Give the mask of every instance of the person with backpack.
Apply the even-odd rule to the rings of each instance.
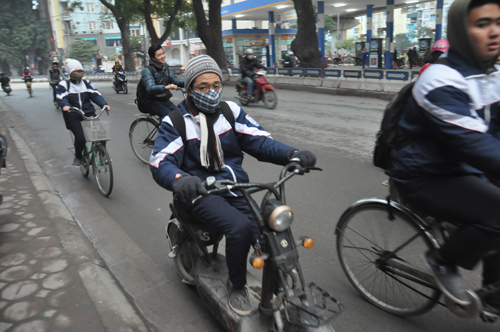
[[[61,107],[66,128],[72,132],[75,138],[74,141],[75,155],[73,163],[74,167],[81,167],[81,163],[82,155],[86,141],[81,122],[83,120],[81,114],[70,110],[71,106],[81,109],[87,117],[92,116],[96,116],[95,109],[91,102],[97,104],[100,108],[106,107],[109,112],[110,107],[97,89],[87,80],[83,79],[84,73],[83,66],[78,60],[72,59],[67,59],[66,64],[69,74],[70,79],[66,81],[60,81],[56,89],[56,95],[59,106]]]
[[[150,168],[156,182],[165,189],[173,191],[183,208],[196,218],[224,234],[226,238],[226,262],[229,272],[228,292],[229,296],[229,305],[238,315],[248,315],[252,309],[248,291],[245,287],[246,283],[246,260],[251,245],[256,243],[258,232],[258,226],[248,205],[240,192],[229,192],[225,195],[207,195],[207,191],[201,182],[212,175],[219,180],[226,179],[239,182],[248,182],[249,178],[242,166],[244,152],[260,160],[285,166],[293,157],[298,158],[303,167],[315,166],[316,156],[308,150],[301,151],[272,139],[270,134],[235,103],[230,101],[221,101],[223,88],[222,72],[216,62],[208,55],[200,55],[190,60],[185,69],[185,77],[187,98],[178,105],[179,109],[163,119],[150,160]],[[192,200],[200,194],[205,196],[192,205]],[[181,122],[176,121],[176,114],[180,116]]]
[[[59,66],[58,62],[53,62],[51,67],[48,72],[48,80],[50,85],[53,90],[53,102],[57,104],[56,95],[56,88],[60,81],[63,80],[63,76],[61,72],[58,67]]]
[[[141,82],[138,83],[144,87],[138,87],[137,92],[137,103],[140,111],[143,112],[145,111],[153,115],[157,115],[163,118],[176,108],[174,103],[170,101],[172,94],[170,90],[180,87],[184,87],[184,80],[177,78],[173,71],[170,70],[166,60],[166,55],[160,45],[153,45],[149,47],[148,52],[150,58],[149,65],[142,71]]]
[[[458,305],[468,305],[471,301],[457,267],[472,269],[482,260],[483,266],[483,286],[500,281],[500,126],[500,72],[495,66],[500,50],[500,0],[456,0],[450,7],[448,15],[448,35],[449,47],[446,64],[436,63],[427,68],[415,83],[397,129],[397,140],[399,148],[395,152],[390,170],[391,179],[405,204],[422,213],[459,225],[439,250],[432,250],[426,253],[423,258],[441,290]],[[485,317],[500,317],[500,291],[484,297],[483,302]]]

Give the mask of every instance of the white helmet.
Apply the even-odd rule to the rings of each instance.
[[[245,50],[245,54],[248,55],[253,55],[254,53],[253,49],[249,48]]]

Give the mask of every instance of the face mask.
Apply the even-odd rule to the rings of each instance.
[[[219,106],[220,101],[222,96],[221,91],[218,92],[214,90],[210,90],[209,92],[205,93],[195,90],[191,90],[191,96],[193,100],[195,105],[200,111],[208,113],[213,113]]]
[[[84,72],[80,72],[74,71],[70,74],[70,79],[71,79],[78,82],[81,81],[84,75]]]
[[[252,55],[247,55],[247,58],[250,60],[252,60],[254,56]]]

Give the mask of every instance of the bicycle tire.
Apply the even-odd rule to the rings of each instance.
[[[263,98],[265,106],[269,109],[273,109],[277,106],[278,100],[277,101],[277,96],[274,90],[266,90],[263,94]]]
[[[89,153],[87,147],[85,147],[83,151],[81,162],[81,166],[80,168],[81,172],[84,177],[88,177],[89,173],[90,166]]]
[[[100,144],[95,146],[94,157],[94,161],[93,165],[94,175],[100,192],[103,196],[107,197],[111,194],[113,187],[113,176],[112,163],[109,154],[104,146]]]
[[[177,268],[183,282],[190,285],[195,285],[195,270],[197,261],[199,257],[197,246],[195,242],[191,239],[187,239],[179,245],[176,257],[174,259],[175,264]]]
[[[142,162],[149,165],[149,158],[152,152],[153,147],[157,136],[160,124],[152,118],[137,118],[131,125],[129,131],[129,139],[132,150],[137,158]]]
[[[421,256],[425,251],[433,247],[431,240],[426,236],[419,225],[400,209],[392,208],[394,219],[389,218],[387,201],[371,199],[359,202],[347,210],[341,217],[336,227],[338,257],[345,274],[355,289],[369,302],[375,306],[389,313],[399,316],[411,316],[423,313],[431,309],[437,302],[441,293],[436,287],[388,263],[390,259],[426,271]],[[397,252],[392,251],[401,246]],[[405,241],[410,241],[404,245]]]

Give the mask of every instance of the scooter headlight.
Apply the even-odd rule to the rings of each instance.
[[[289,228],[293,221],[294,215],[292,209],[286,205],[282,205],[280,201],[275,200],[271,200],[265,209],[265,214],[267,218],[269,227],[273,230],[277,232],[281,232]]]

